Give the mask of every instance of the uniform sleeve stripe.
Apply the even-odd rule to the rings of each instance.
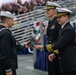
[[[52,52],[53,51],[52,46],[53,45],[50,44],[46,45],[46,48],[48,52]]]
[[[54,53],[59,54],[59,51],[58,50],[54,50]]]

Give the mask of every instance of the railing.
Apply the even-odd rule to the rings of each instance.
[[[41,9],[37,9],[36,11],[33,11],[26,13],[16,16],[14,23],[14,26],[10,29],[18,42],[21,44],[24,44],[25,41],[29,40],[32,34],[33,30],[34,21],[34,17],[37,19],[35,20],[40,20],[40,21],[44,19],[45,15],[45,10]],[[34,16],[37,15],[36,17]],[[34,15],[34,13],[35,13],[35,14]]]

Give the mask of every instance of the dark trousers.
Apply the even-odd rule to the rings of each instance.
[[[59,61],[57,57],[53,62],[50,62],[48,59],[48,75],[61,75],[59,67]],[[48,53],[48,55],[49,55],[49,54]]]
[[[63,73],[62,75],[76,75],[76,71],[72,71],[72,72]]]
[[[16,72],[16,70],[11,71],[13,72],[13,75],[17,75]]]

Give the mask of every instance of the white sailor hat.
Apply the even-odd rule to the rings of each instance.
[[[46,6],[46,10],[51,9],[55,9],[57,7],[62,7],[60,5],[54,2],[47,1]]]
[[[4,16],[10,18],[14,18],[14,15],[11,13],[7,11],[1,11],[0,14],[0,16]]]
[[[57,10],[57,16],[60,17],[58,16],[68,15],[69,13],[69,16],[72,12],[72,11],[66,8],[56,8]]]

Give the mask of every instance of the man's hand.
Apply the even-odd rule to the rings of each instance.
[[[34,48],[37,49],[43,49],[43,46],[41,45],[34,45]]]
[[[24,43],[24,47],[29,48],[30,47],[29,43],[31,42],[29,41],[28,41]]]
[[[55,54],[53,53],[48,56],[49,61],[53,62],[53,59],[56,58]]]
[[[13,75],[12,71],[7,73],[5,74],[7,75]]]

